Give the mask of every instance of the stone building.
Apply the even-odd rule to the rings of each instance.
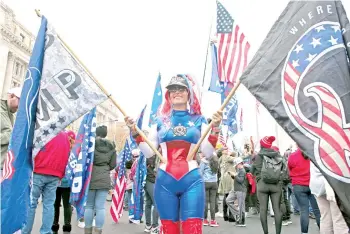
[[[0,2],[0,86],[1,98],[6,98],[8,90],[13,87],[21,86],[24,80],[32,51],[35,41],[35,36],[20,23],[16,20],[16,16],[12,9],[1,1]],[[108,128],[108,139],[116,142],[117,146],[122,144],[126,137],[125,128],[122,127],[124,123],[118,122],[118,109],[108,100],[97,107],[97,125],[106,125]],[[68,127],[69,128],[78,131],[81,120],[80,118]]]

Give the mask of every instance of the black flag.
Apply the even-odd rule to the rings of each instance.
[[[291,1],[272,28],[258,51],[241,77],[241,81],[249,90],[268,110],[275,119],[321,171],[335,191],[341,204],[341,209],[349,227],[350,207],[350,87],[349,55],[350,51],[350,25],[341,1]]]

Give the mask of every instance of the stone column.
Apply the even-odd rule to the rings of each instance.
[[[3,98],[7,97],[7,91],[10,89],[12,80],[13,72],[14,68],[14,64],[15,58],[12,52],[9,52],[6,73],[3,85],[2,92],[2,96]]]
[[[1,40],[0,43],[0,92],[1,98],[3,95],[2,90],[3,90],[6,73],[6,71],[8,60],[9,50],[8,46],[5,42],[0,39]]]

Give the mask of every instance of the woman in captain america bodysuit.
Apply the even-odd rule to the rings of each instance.
[[[202,234],[202,221],[204,213],[205,197],[204,185],[197,164],[195,160],[187,161],[186,159],[191,150],[199,140],[207,125],[205,117],[201,115],[200,105],[196,96],[193,90],[193,81],[189,76],[183,75],[178,75],[173,77],[167,87],[167,91],[165,94],[165,102],[161,112],[162,117],[158,118],[156,122],[149,131],[148,137],[156,147],[160,146],[163,155],[167,162],[166,164],[161,164],[158,171],[155,186],[154,196],[156,205],[159,212],[162,226],[162,230],[164,234],[180,234],[180,224],[183,234]],[[208,158],[212,156],[218,139],[219,127],[222,117],[222,112],[219,111],[213,115],[212,120],[214,124],[210,134],[206,138],[201,145],[201,152]],[[131,130],[134,138],[139,145],[139,147],[146,157],[150,157],[155,154],[150,148],[136,132],[134,121],[128,117],[125,117],[125,121]]]

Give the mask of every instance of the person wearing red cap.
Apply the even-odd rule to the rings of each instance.
[[[257,194],[260,204],[260,219],[264,234],[268,234],[267,212],[269,199],[271,199],[272,204],[275,216],[275,224],[276,234],[281,234],[282,224],[281,199],[282,191],[281,174],[286,166],[283,162],[282,156],[278,152],[271,148],[272,144],[275,140],[275,136],[266,136],[260,140],[261,148],[253,164],[252,168],[252,172],[255,177],[256,175],[257,185]]]

